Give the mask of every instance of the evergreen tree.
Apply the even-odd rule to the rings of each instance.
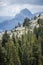
[[[6,61],[7,61],[5,53],[5,48],[0,45],[0,65],[6,65]]]
[[[29,27],[29,23],[30,19],[26,18],[24,20],[23,26],[25,26]]]
[[[9,60],[8,61],[8,65],[21,65],[20,60],[18,55],[18,51],[12,40],[9,40],[7,44],[7,48],[6,46],[7,50],[7,57]]]
[[[9,34],[8,36],[7,31],[5,31],[4,35],[3,33],[2,42],[2,46],[5,46],[5,43],[8,42],[9,38]]]

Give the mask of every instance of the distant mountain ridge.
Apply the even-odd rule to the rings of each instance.
[[[0,23],[1,23],[6,20],[10,20],[14,17],[10,16],[0,16]]]
[[[16,26],[17,24],[18,26],[18,22],[23,23],[24,20],[27,16],[30,20],[33,15],[29,10],[25,8],[26,9],[21,10],[19,14],[18,14],[11,20],[7,20],[1,23],[0,24],[0,29],[5,30],[10,30]]]
[[[36,15],[42,13],[43,13],[43,12],[41,12],[33,14],[27,9],[26,8],[22,10],[21,10],[19,14],[18,14],[13,18],[10,20],[9,19],[4,21],[1,23],[0,24],[0,30],[4,30],[2,31],[6,30],[10,30],[14,28],[14,27],[18,25],[18,23],[23,23],[24,19],[27,17],[30,19]]]
[[[43,12],[38,12],[33,15],[35,16],[41,14],[43,14]]]

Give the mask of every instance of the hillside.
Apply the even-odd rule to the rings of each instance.
[[[43,59],[43,16],[39,17],[37,19],[29,21],[27,22],[30,22],[29,28],[28,26],[24,26],[24,28],[22,25],[15,28],[10,31],[7,31],[0,33],[0,65],[43,65],[43,61],[42,63]],[[38,27],[38,25],[39,25],[39,26]],[[40,63],[40,61],[41,61],[41,62]]]
[[[40,18],[41,20],[43,20],[43,15],[41,15],[40,17],[37,17],[37,19],[34,20],[31,20],[29,21],[29,28],[27,28],[25,29],[25,27],[23,27],[22,23],[20,27],[14,28],[12,30],[7,31],[9,35],[9,33],[12,39],[12,35],[14,33],[15,35],[18,35],[18,37],[21,36],[22,34],[24,34],[25,31],[27,33],[29,31],[33,32],[34,29],[36,27],[38,28],[39,27],[39,24],[37,23],[38,20]],[[3,36],[4,32],[3,30],[4,30],[4,27],[3,27],[3,30],[1,30],[1,32],[0,32],[0,39],[2,39],[2,36]],[[8,28],[10,27],[10,23],[6,23],[9,24],[9,27]],[[12,25],[12,26],[14,26]],[[11,31],[13,31],[11,32]],[[4,25],[3,25],[4,26]],[[3,31],[3,32],[2,32]]]

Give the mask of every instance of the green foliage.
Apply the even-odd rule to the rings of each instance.
[[[38,19],[37,18],[37,16],[34,16],[34,20]]]
[[[5,43],[8,42],[9,38],[9,34],[8,36],[7,31],[5,31],[4,35],[3,33],[2,42],[2,46],[5,46]]]
[[[34,30],[34,35],[35,33],[37,40],[38,38],[40,33],[40,29],[35,27]]]
[[[29,28],[29,23],[30,19],[26,18],[24,20],[23,26],[28,26]]]
[[[6,65],[6,61],[7,61],[5,53],[5,48],[0,45],[0,65]]]
[[[8,63],[9,62],[8,64],[11,65],[21,65],[20,62],[18,54],[18,51],[15,45],[14,46],[14,42],[11,40],[9,40],[7,44],[6,42],[7,46],[6,44],[7,55],[8,60],[9,59]]]

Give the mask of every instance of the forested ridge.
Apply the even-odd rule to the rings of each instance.
[[[21,38],[16,37],[18,36],[15,37],[15,35],[12,35],[12,40],[10,37],[7,33],[7,32],[6,30],[2,38],[2,41],[0,41],[0,65],[43,65],[43,20],[38,19],[38,21],[37,21],[39,25],[38,29],[37,27],[34,28],[33,33],[29,31],[28,31],[27,35],[24,31],[24,35],[21,36]],[[24,24],[22,25],[24,26],[29,26],[29,23],[25,22],[29,20],[25,20]],[[28,27],[28,28],[29,28],[30,27]]]

